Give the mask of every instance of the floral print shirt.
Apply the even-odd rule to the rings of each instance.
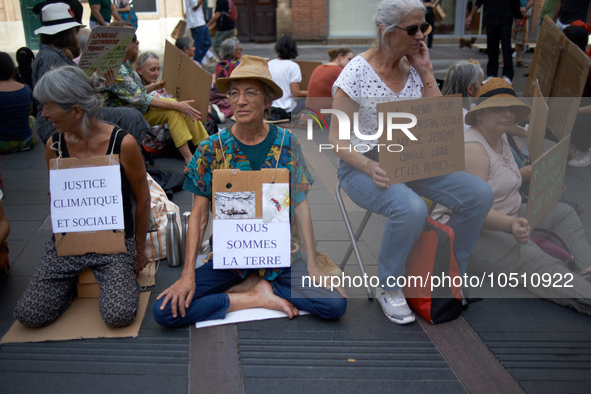
[[[183,188],[193,193],[212,199],[212,170],[230,168],[245,171],[251,171],[249,160],[241,150],[235,138],[229,129],[224,129],[200,143],[195,154],[184,171],[186,178]],[[290,215],[292,244],[299,245],[300,242],[295,217],[295,207],[304,201],[314,180],[307,167],[296,135],[288,130],[270,124],[270,133],[275,133],[276,137],[270,150],[261,168],[287,168],[290,173]],[[263,278],[269,280],[276,278],[284,269],[259,269],[259,275]],[[301,252],[297,246],[292,254],[292,263],[302,258]],[[245,277],[248,270],[236,270],[240,276]],[[225,160],[227,160],[228,167],[226,167]]]
[[[118,76],[115,79],[115,83],[105,89],[106,105],[111,107],[124,106],[133,106],[143,114],[147,112],[154,97],[146,92],[146,90],[141,81],[140,77],[134,69],[132,63],[128,61],[121,64]]]

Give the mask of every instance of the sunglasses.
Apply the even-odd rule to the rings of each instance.
[[[432,26],[428,23],[424,23],[419,26],[417,25],[412,25],[406,28],[404,28],[397,26],[393,26],[395,27],[401,30],[402,30],[406,31],[409,36],[414,36],[419,30],[420,29],[423,35],[427,35],[431,32],[432,28]]]
[[[138,42],[137,35],[134,35],[132,38],[132,42]]]

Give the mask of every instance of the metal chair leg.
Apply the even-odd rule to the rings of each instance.
[[[368,210],[355,234],[354,235],[353,229],[342,198],[340,182],[337,182],[335,193],[338,205],[341,211],[351,243],[339,267],[343,270],[347,263],[353,250],[354,252],[362,275],[365,277],[366,273],[357,243],[372,213],[372,212]],[[372,300],[374,298],[373,293],[368,284],[366,282],[366,288],[368,296],[368,299]]]

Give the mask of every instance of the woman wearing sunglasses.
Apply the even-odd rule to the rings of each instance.
[[[492,204],[493,196],[490,186],[478,177],[461,172],[404,183],[390,184],[385,171],[379,167],[377,140],[361,139],[352,134],[351,141],[339,140],[338,122],[333,122],[330,129],[329,140],[341,162],[338,173],[341,186],[355,203],[364,208],[387,217],[386,226],[380,250],[378,276],[380,281],[375,294],[388,318],[398,324],[412,323],[415,319],[406,302],[401,289],[390,284],[387,278],[404,275],[406,258],[414,243],[418,240],[427,217],[427,209],[419,194],[454,211],[450,225],[456,233],[454,248],[461,273],[465,272],[468,259],[476,243],[481,225]],[[377,103],[409,98],[440,96],[424,37],[431,32],[431,26],[425,22],[425,8],[421,0],[382,0],[373,19],[378,33],[374,47],[351,60],[341,73],[333,87],[333,108],[343,111],[352,119],[358,114],[360,132],[368,136],[375,135],[378,128],[377,119]],[[362,154],[353,149],[357,145],[368,145],[372,150]]]

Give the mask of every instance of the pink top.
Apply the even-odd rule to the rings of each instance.
[[[502,145],[502,153],[500,154],[494,151],[481,133],[470,127],[465,133],[465,143],[472,142],[480,143],[484,148],[488,156],[490,161],[488,177],[487,181],[493,190],[494,196],[494,200],[492,208],[509,216],[517,217],[517,213],[522,201],[519,191],[522,181],[521,175],[512,153],[505,134],[501,137]]]

